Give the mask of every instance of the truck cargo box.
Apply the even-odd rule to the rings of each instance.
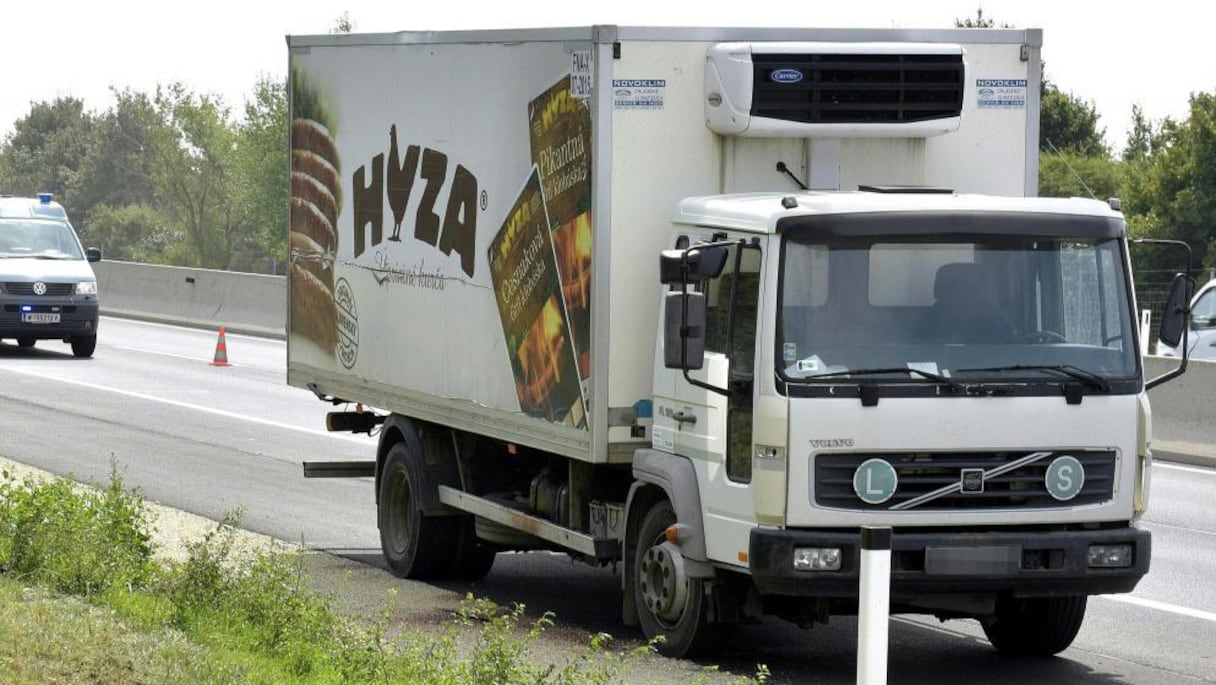
[[[599,26],[582,28],[290,37],[291,168],[288,383],[327,395],[597,463],[628,461],[646,438],[660,301],[657,254],[670,243],[670,220],[681,198],[725,192],[811,188],[853,189],[860,184],[917,184],[1004,195],[1036,193],[1038,112],[1040,32],[1033,30],[660,29]]]

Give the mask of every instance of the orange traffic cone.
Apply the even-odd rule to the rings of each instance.
[[[227,355],[225,336],[225,327],[221,326],[219,330],[218,340],[217,341],[213,360],[211,364],[217,366],[230,366]]]

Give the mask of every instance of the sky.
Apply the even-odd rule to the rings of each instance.
[[[946,28],[959,18],[974,17],[978,8],[1001,24],[1042,29],[1047,78],[1062,89],[1094,104],[1110,145],[1117,151],[1124,145],[1134,103],[1152,120],[1186,118],[1190,92],[1216,91],[1216,58],[1211,57],[1211,25],[1201,14],[1207,3],[1172,0],[1132,3],[1121,0],[849,0],[845,2],[753,0],[745,2],[656,2],[652,0],[602,0],[598,2],[451,0],[424,3],[377,0],[241,0],[210,0],[206,3],[150,2],[131,0],[51,0],[35,4],[4,0],[0,12],[4,35],[0,42],[0,139],[10,135],[15,121],[28,114],[31,103],[69,96],[83,99],[87,108],[101,113],[113,105],[112,88],[153,92],[157,84],[180,81],[195,91],[219,95],[238,114],[259,76],[283,77],[287,64],[286,35],[327,33],[345,13],[357,32],[375,32],[616,24],[626,26],[766,26]]]

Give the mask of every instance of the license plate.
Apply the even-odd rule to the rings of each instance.
[[[1021,568],[1022,549],[1017,545],[1002,546],[927,547],[925,551],[925,574],[930,575],[963,575],[1005,577],[1015,575]]]
[[[22,321],[26,323],[37,324],[52,324],[60,322],[60,313],[30,312],[26,312],[22,314]]]

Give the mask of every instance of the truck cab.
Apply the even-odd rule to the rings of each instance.
[[[718,251],[722,269],[669,280],[662,331],[687,334],[658,344],[652,449],[694,463],[709,563],[748,572],[764,602],[796,621],[856,610],[861,525],[892,527],[892,609],[981,618],[993,642],[1014,651],[1053,653],[1066,647],[1081,624],[1087,594],[1130,591],[1149,568],[1150,535],[1133,526],[1146,506],[1150,459],[1145,432],[1147,408],[1137,342],[1125,223],[1105,202],[1078,199],[1002,198],[905,188],[842,193],[763,194],[685,200],[674,226],[685,248],[664,253],[670,263]]]

